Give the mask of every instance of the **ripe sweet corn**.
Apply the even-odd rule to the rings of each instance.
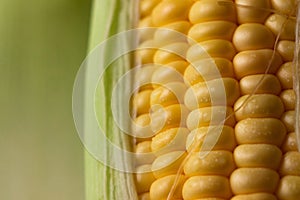
[[[139,27],[148,27],[165,28],[154,31],[141,31],[139,39],[141,48],[150,44],[153,48],[136,51],[136,59],[141,63],[160,67],[143,72],[134,80],[141,85],[131,101],[136,123],[142,127],[135,130],[137,153],[153,153],[153,158],[137,157],[136,170],[145,169],[149,170],[143,174],[136,173],[136,182],[139,199],[162,200],[277,200],[300,200],[300,155],[298,151],[295,130],[295,105],[297,101],[293,86],[295,38],[296,28],[295,14],[296,0],[180,0],[140,0],[140,18]],[[168,29],[188,36],[180,37]],[[212,144],[211,149],[206,150],[206,144]],[[199,151],[206,152],[204,157],[200,156]],[[199,44],[203,50],[199,52]]]

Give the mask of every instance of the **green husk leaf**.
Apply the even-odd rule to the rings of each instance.
[[[86,200],[117,200],[124,199],[133,200],[138,199],[134,183],[133,175],[130,173],[123,172],[113,169],[97,160],[87,151],[85,151],[85,171],[86,193]],[[137,1],[133,0],[94,0],[91,21],[91,29],[89,41],[89,50],[93,49],[96,45],[113,35],[129,29],[133,27],[135,20],[134,11]],[[100,81],[96,91],[95,102],[96,114],[101,125],[107,135],[106,136],[110,141],[121,148],[121,149],[128,150],[132,147],[131,138],[125,134],[115,125],[110,106],[111,106],[111,96],[113,87],[120,77],[122,75],[131,68],[131,62],[130,55],[123,56],[112,64],[105,73],[104,78]],[[104,58],[110,55],[115,48],[107,47]],[[122,106],[122,94],[118,94],[118,106]],[[132,162],[125,156],[122,158],[125,165]],[[112,153],[109,148],[105,153],[107,158],[110,158]],[[85,87],[94,87],[88,85],[88,81],[87,80]],[[130,82],[128,85],[124,85],[124,87],[130,87]],[[85,131],[88,131],[88,127],[85,127]],[[123,45],[129,45],[124,43]]]

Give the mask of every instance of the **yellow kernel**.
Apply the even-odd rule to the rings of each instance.
[[[212,175],[229,176],[234,169],[235,169],[235,165],[233,159],[232,153],[228,151],[224,151],[220,150],[222,151],[210,151],[204,158],[200,158],[199,153],[200,152],[193,152],[191,156],[187,161],[184,167],[184,172],[187,176],[208,175]]]
[[[183,103],[184,95],[186,91],[187,88],[185,84],[180,82],[172,82],[165,84],[162,86],[158,87],[152,91],[150,105],[153,107],[154,106],[158,107],[157,105],[164,107],[174,104],[176,104]],[[151,110],[154,111],[156,110]]]
[[[280,147],[283,142],[286,135],[286,129],[284,125],[279,119],[271,118],[250,118],[239,121],[236,125],[235,127],[235,131],[236,139],[238,144],[263,144],[261,143],[269,144],[273,144],[279,147]]]
[[[142,64],[154,63],[153,62],[153,57],[156,52],[155,45],[154,41],[152,40],[147,40],[140,44],[138,51],[137,49],[136,51],[136,55],[137,59],[139,59]]]
[[[177,61],[176,61],[166,64],[168,65],[164,65],[165,67],[169,67],[176,70],[177,71],[181,74],[185,74],[184,73],[186,69],[189,64],[188,62],[181,60]]]
[[[230,188],[228,179],[222,176],[193,176],[188,179],[184,184],[182,189],[183,197],[186,200],[191,200],[205,198],[212,197],[229,199],[232,195]]]
[[[178,170],[186,156],[186,153],[183,151],[174,151],[159,156],[153,161],[151,169],[155,178],[157,178],[157,179],[168,175],[175,174],[176,174]]]
[[[151,186],[150,191],[150,199],[155,200],[166,200],[170,192],[176,178],[176,175],[170,175],[156,180]],[[184,175],[183,177],[182,174],[179,178],[178,186],[177,186],[174,194],[173,199],[182,199],[182,190],[183,184],[185,181]]]
[[[293,110],[295,109],[296,99],[295,91],[292,89],[286,89],[288,90],[283,90],[280,95],[280,97],[285,107],[285,110]]]
[[[133,88],[135,88],[139,87],[139,91],[140,90],[152,89],[151,79],[153,74],[157,68],[157,66],[152,65],[149,65],[142,67],[135,73],[134,80],[134,84]]]
[[[259,50],[255,50],[243,51],[239,53],[234,57],[233,62],[234,70],[236,75],[238,79],[240,79],[245,76],[249,75],[260,74],[265,74],[265,73],[268,68],[267,73],[271,73],[272,74],[276,73],[277,69],[281,66],[282,62],[281,56],[277,53],[270,49],[263,49]],[[270,65],[269,69],[268,69],[269,64]],[[274,54],[274,58],[272,58],[273,56]],[[272,61],[271,63],[269,62]]]
[[[277,200],[276,196],[272,195],[274,194],[266,193],[256,193],[252,194],[247,194],[241,195],[237,195],[230,199],[233,200]]]
[[[272,7],[281,12],[285,14],[290,15],[290,14],[294,16],[296,15],[297,7],[297,1],[295,0],[271,0],[272,6]]]
[[[151,114],[151,119],[152,119],[151,123],[151,127],[154,132],[161,132],[166,130],[169,128],[179,127],[180,126],[185,127],[187,116],[189,112],[187,108],[183,105],[179,104],[174,104],[163,108],[161,108],[152,113]]]
[[[151,13],[153,9],[160,1],[161,0],[141,0],[139,4],[140,17],[142,18],[147,16],[151,15]]]
[[[185,128],[172,128],[160,133],[159,133],[155,136],[152,138],[151,149],[154,154],[159,155],[167,153],[174,151],[180,151],[180,150],[184,151],[185,147],[186,139],[189,133],[189,130]]]
[[[233,36],[233,43],[237,51],[255,50],[260,49],[273,49],[275,38],[272,32],[265,26],[261,24],[255,23],[246,23],[239,26],[238,27],[235,31],[234,35]]]
[[[148,164],[152,163],[155,159],[155,155],[151,152],[151,141],[143,141],[138,143],[135,148],[135,159],[136,165],[141,165]]]
[[[221,125],[222,125],[224,121],[224,125],[233,126],[235,125],[235,119],[233,113],[233,111],[231,107],[221,106],[215,106],[211,107],[205,107],[197,109],[191,111],[186,120],[187,126],[189,130],[192,130],[202,126]],[[225,118],[229,117],[228,118],[228,119]]]
[[[278,53],[282,56],[283,60],[287,62],[292,61],[293,61],[294,55],[295,46],[295,42],[293,41],[286,40],[283,40],[279,41],[276,49]]]
[[[133,124],[134,125],[132,129],[132,135],[136,137],[137,137],[138,141],[143,141],[148,139],[155,134],[153,132],[150,125],[151,119],[149,114],[148,113],[146,114],[139,115],[134,121]]]
[[[205,140],[205,144],[212,145],[214,147],[210,150],[223,150],[232,151],[236,146],[236,142],[233,128],[225,125],[226,126],[213,126],[207,127],[209,126],[202,127],[195,129],[188,135],[186,145],[188,151],[203,151],[207,150],[203,144]],[[201,142],[195,147],[195,144],[199,141]],[[203,149],[200,148],[205,148]]]
[[[186,83],[190,85],[194,85],[200,82],[208,81],[216,78],[225,77],[234,77],[233,67],[231,62],[227,59],[223,58],[210,58],[206,59],[203,59],[196,62],[195,65],[189,65],[186,69],[184,73],[184,79]]]
[[[154,55],[153,59],[154,63],[164,65],[168,64],[168,63],[180,60],[184,60],[185,58],[186,51],[188,50],[189,45],[186,43],[180,42],[182,43],[175,43],[169,44],[165,46],[159,48]]]
[[[191,24],[187,21],[178,21],[171,23],[161,27],[158,29],[156,31],[154,35],[154,39],[157,45],[161,46],[166,45],[171,43],[186,42],[187,42],[187,38],[186,33],[187,35],[189,28],[190,30]]]
[[[191,110],[195,109],[199,107],[203,107],[220,105],[224,105],[232,106],[237,99],[238,99],[240,95],[239,90],[239,84],[235,79],[231,78],[222,78],[220,79],[216,79],[205,82],[201,82],[194,85],[187,90],[185,94],[184,101],[187,108]]]
[[[138,200],[151,200],[150,197],[150,196],[149,192],[141,194],[138,196]]]
[[[265,27],[266,26],[272,31],[275,36],[279,35],[279,38],[282,40],[295,40],[296,21],[288,18],[279,14],[271,14],[273,15],[269,16],[265,23]]]
[[[238,167],[259,167],[270,168],[275,170],[279,167],[282,155],[281,151],[277,146],[268,144],[242,144],[235,148],[234,153],[234,159],[237,166]]]
[[[202,0],[200,1],[196,1],[192,6],[189,13],[189,19],[193,24],[197,24],[197,23],[209,21],[222,20],[234,22],[236,21],[236,14],[235,7],[231,4],[221,4],[216,0]]]
[[[174,22],[182,20],[187,20],[188,18],[188,14],[192,1],[190,0],[183,1],[181,0],[166,0],[162,1],[153,9],[152,14],[152,23],[156,26],[161,26]]]
[[[234,106],[236,120],[239,121],[243,119],[249,118],[268,118],[266,117],[280,118],[284,111],[284,106],[279,97],[272,94],[256,94],[249,97],[248,99],[249,95],[245,95],[239,98],[236,102]]]
[[[281,176],[290,175],[300,176],[300,153],[297,151],[288,151],[283,157],[280,169],[280,172]]]
[[[134,112],[138,115],[144,114],[149,112],[150,106],[150,97],[152,93],[152,90],[143,90],[145,91],[138,92],[133,98],[133,108]]]
[[[152,183],[155,181],[155,177],[154,177],[152,172],[151,169],[151,165],[142,165],[138,167],[137,166],[135,177],[136,185],[138,194],[148,192]]]
[[[290,132],[292,133],[288,133],[284,142],[282,146],[282,148],[283,152],[294,151],[298,151],[297,141],[297,137],[295,133],[296,132]]]
[[[238,168],[231,174],[230,181],[231,188],[233,193],[238,195],[239,194],[260,193],[258,192],[274,193],[279,180],[279,176],[276,171],[266,168]]]
[[[154,35],[155,30],[150,28],[151,27],[155,26],[152,24],[152,20],[151,16],[147,16],[149,17],[145,17],[144,19],[140,20],[138,25],[139,31],[138,29],[139,36],[138,34],[140,41],[152,40]]]
[[[280,81],[283,88],[284,89],[289,89],[293,88],[293,77],[294,73],[293,66],[294,68],[293,62],[287,62],[282,65],[281,66],[278,70],[276,75]]]
[[[252,94],[254,91],[255,93],[256,94],[265,94],[265,93],[277,95],[281,92],[281,85],[277,77],[271,74],[258,74],[256,75],[252,75],[246,76],[240,80],[240,84],[241,94],[243,95],[248,94]]]
[[[271,7],[269,0],[235,0],[236,7],[237,11],[237,19],[239,23],[239,24],[248,23],[264,23],[265,20],[269,14],[269,12],[265,10],[272,8]]]
[[[281,179],[276,193],[278,198],[281,200],[299,200],[300,192],[300,177],[298,176],[285,176],[282,178]]]
[[[157,67],[155,71],[154,71],[152,75],[151,82],[154,88],[156,88],[162,86],[171,82],[183,82],[183,75],[173,68],[168,66],[160,66],[162,67]]]
[[[188,33],[188,37],[192,39],[191,43],[195,42],[200,42],[213,39],[221,39],[231,41],[232,37],[233,34],[236,28],[236,24],[228,21],[208,21],[210,22],[206,22],[198,23],[192,26]]]
[[[295,125],[296,121],[295,116],[295,111],[293,110],[289,110],[291,111],[288,111],[284,113],[283,114],[281,118],[281,120],[285,125],[287,129],[288,132],[292,132],[295,131]]]
[[[232,44],[232,43],[226,40],[218,39],[214,39],[212,40],[207,40],[191,46],[188,50],[186,54],[186,57],[188,61],[192,62],[192,64],[200,60],[212,57],[219,57],[224,58],[230,60],[234,57],[236,53],[235,49]]]

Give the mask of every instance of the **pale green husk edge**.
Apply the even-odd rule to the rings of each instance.
[[[98,161],[85,150],[85,186],[86,200],[119,200],[123,199],[130,200],[134,200],[138,199],[134,183],[134,179],[132,174],[118,171],[106,166]],[[135,0],[94,0],[92,7],[91,24],[89,42],[89,51],[90,51],[103,41],[113,35],[132,28],[136,20],[135,12],[137,1]],[[130,138],[119,130],[114,124],[112,114],[110,110],[110,105],[111,101],[110,97],[113,86],[122,74],[130,69],[132,63],[129,56],[124,56],[112,65],[115,65],[109,68],[102,82],[102,87],[98,87],[96,94],[95,103],[97,116],[109,139],[115,144],[128,151],[132,146]],[[109,54],[113,49],[108,49],[105,53]],[[122,105],[122,94],[120,94],[120,105]],[[109,156],[110,153],[108,149],[105,155]],[[126,160],[124,156],[124,162],[131,162]],[[89,87],[87,84],[85,87]]]

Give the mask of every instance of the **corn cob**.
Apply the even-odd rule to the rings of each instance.
[[[297,5],[295,1],[271,0],[201,0],[197,1],[167,0],[140,0],[140,20],[139,27],[163,27],[186,34],[191,40],[173,40],[172,34],[165,31],[142,31],[140,37],[141,47],[153,44],[157,49],[138,50],[136,57],[141,64],[164,66],[138,77],[136,81],[143,83],[143,79],[151,80],[154,84],[141,86],[133,101],[133,107],[137,123],[143,126],[150,125],[154,128],[150,131],[153,136],[146,139],[136,138],[136,153],[154,153],[152,159],[137,159],[137,169],[152,167],[146,174],[136,174],[136,183],[140,199],[162,200],[166,199],[201,200],[219,200],[223,199],[242,200],[266,200],[295,200],[300,198],[300,155],[298,151],[295,130],[295,111],[296,97],[293,87],[293,81],[295,38],[295,9]],[[221,131],[217,142],[205,157],[199,157],[199,152],[203,147],[206,138],[217,130]],[[226,101],[212,101],[211,96],[218,96],[218,81],[223,83]],[[198,43],[210,56],[209,60],[197,51]],[[159,48],[180,51],[186,58],[175,55]],[[209,68],[211,59],[219,72],[218,76]],[[183,82],[174,75],[174,70],[183,76]],[[164,112],[166,112],[165,124],[159,124]],[[216,121],[210,120],[213,115]],[[170,144],[172,148],[164,148]],[[226,119],[221,123],[224,115]]]

